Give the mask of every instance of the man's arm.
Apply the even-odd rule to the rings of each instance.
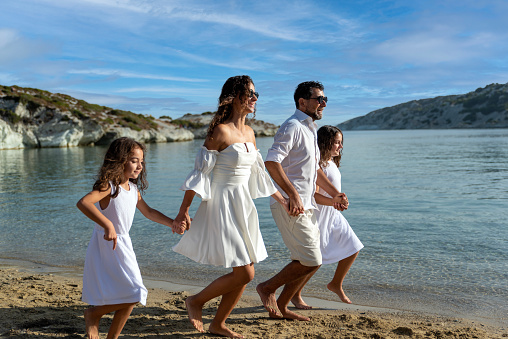
[[[277,162],[271,161],[266,161],[265,166],[273,180],[277,183],[280,188],[286,193],[289,198],[289,215],[296,216],[304,212],[304,208],[300,196],[297,191],[289,180],[283,169],[281,164]]]

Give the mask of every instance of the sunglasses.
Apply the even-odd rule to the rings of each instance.
[[[311,99],[315,99],[317,100],[319,104],[327,103],[328,99],[326,96],[320,96],[313,98],[309,98],[309,100]]]
[[[251,89],[250,88],[249,94],[249,98],[251,98],[255,97],[257,100],[259,97],[259,93],[254,91]]]

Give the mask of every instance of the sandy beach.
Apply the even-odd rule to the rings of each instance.
[[[317,299],[306,299],[315,309],[300,312],[312,318],[309,322],[270,319],[256,295],[245,294],[227,322],[231,329],[242,334],[247,338],[462,338],[507,338],[508,334],[506,327],[483,323],[476,321],[403,311],[380,309],[343,304]],[[80,300],[82,284],[78,274],[55,268],[36,269],[8,264],[0,264],[0,337],[25,338],[80,338],[84,336],[83,312],[88,306]],[[149,292],[147,305],[135,308],[122,333],[122,338],[216,338],[217,336],[205,333],[201,334],[194,330],[188,320],[184,301],[187,295],[197,292],[201,287],[177,285],[164,282],[144,280]],[[218,299],[205,305],[204,312],[205,329],[210,322],[216,309]],[[111,319],[110,315],[101,321],[101,337],[105,337]]]

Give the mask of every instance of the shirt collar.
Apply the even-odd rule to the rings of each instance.
[[[296,109],[294,114],[297,119],[302,122],[306,121],[306,122],[308,126],[312,126],[317,129],[317,125],[311,117],[305,113],[298,109]]]

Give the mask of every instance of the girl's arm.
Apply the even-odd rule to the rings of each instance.
[[[333,206],[335,204],[332,198],[327,197],[319,193],[315,193],[314,197],[316,201],[316,203],[320,205]]]
[[[179,234],[183,234],[183,230],[185,229],[185,223],[179,226],[175,224],[174,220],[168,217],[159,211],[152,208],[146,203],[142,197],[140,192],[138,190],[138,200],[137,207],[144,216],[150,220],[164,225],[172,228],[174,234],[174,232]]]
[[[108,241],[113,241],[113,250],[117,249],[116,248],[117,242],[117,235],[113,223],[100,212],[94,204],[110,196],[111,192],[111,186],[105,191],[94,190],[86,195],[78,201],[76,205],[78,209],[90,219],[99,225],[104,228],[105,236],[104,234],[104,239]]]
[[[333,205],[336,209],[341,210],[347,209],[349,204],[346,194],[339,192],[326,176],[321,168],[317,172],[317,179],[316,181],[318,186],[319,186],[332,197],[334,203],[337,203]],[[316,195],[315,198],[316,200]]]

